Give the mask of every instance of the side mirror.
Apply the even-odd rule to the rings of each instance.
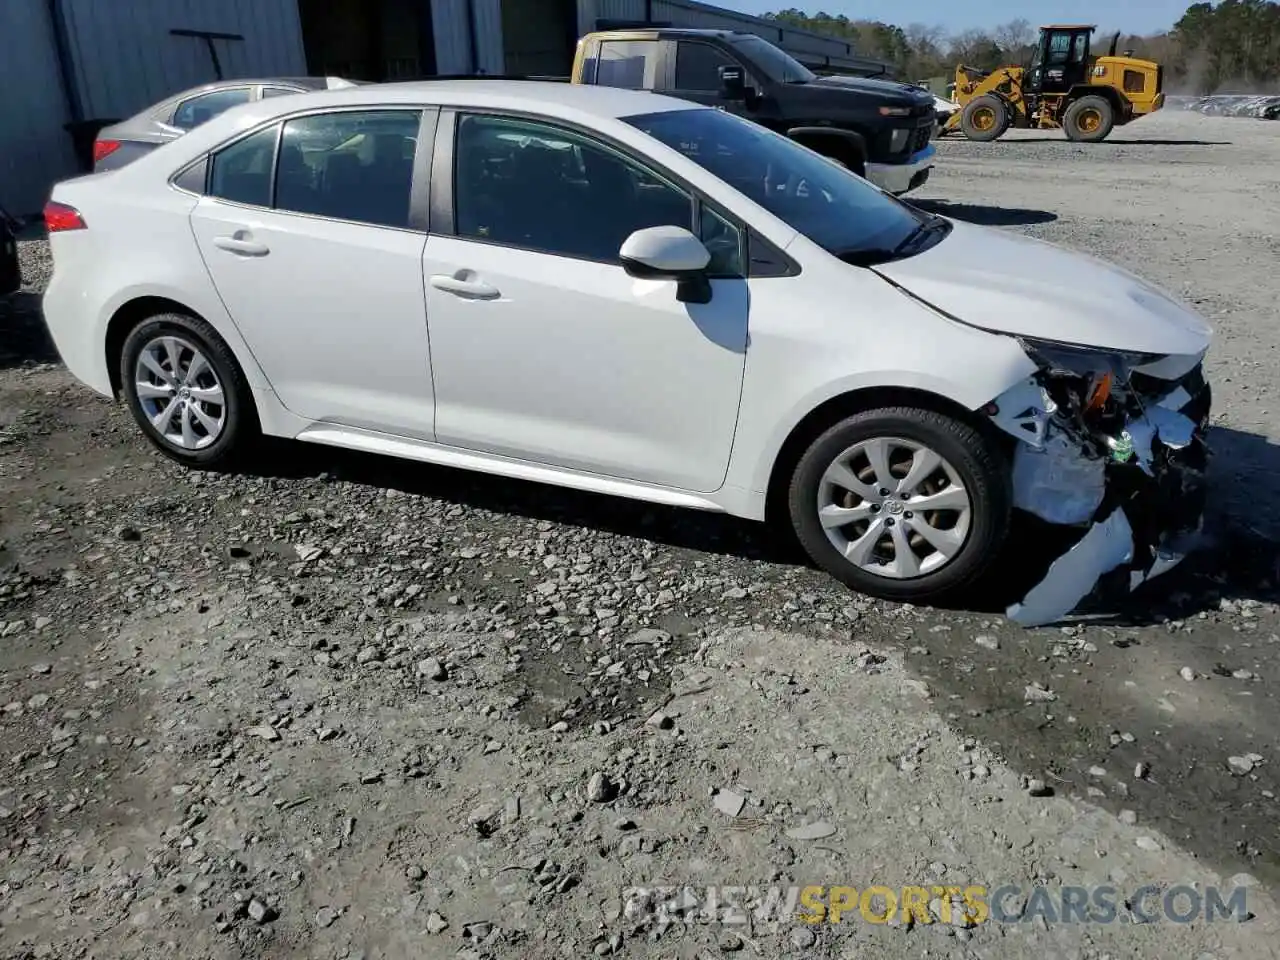
[[[737,101],[746,99],[746,88],[744,72],[742,67],[737,65],[728,65],[717,68],[720,81],[720,96],[726,100]]]
[[[702,242],[687,229],[675,226],[657,226],[636,231],[625,240],[619,252],[621,263],[628,275],[641,279],[675,281],[677,285],[677,299],[683,302],[706,303],[711,301],[711,287],[705,271],[710,262],[710,253]]]

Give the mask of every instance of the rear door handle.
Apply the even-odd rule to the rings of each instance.
[[[432,275],[429,279],[430,284],[437,289],[457,295],[461,297],[475,299],[497,299],[500,295],[500,291],[496,288],[480,281],[463,279],[455,276],[445,275]]]
[[[255,241],[245,239],[235,236],[220,236],[213,239],[213,244],[220,249],[245,256],[265,256],[270,252],[270,248],[265,244]]]

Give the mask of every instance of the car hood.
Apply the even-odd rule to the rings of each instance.
[[[931,99],[932,95],[916,86],[891,80],[850,76],[822,76],[813,81],[815,85],[857,90],[869,93],[884,95],[904,96],[916,101],[925,101]]]
[[[990,228],[952,221],[955,229],[943,240],[917,256],[876,265],[873,270],[914,296],[965,323],[994,332],[1119,351],[1157,354],[1198,355],[1208,348],[1213,331],[1199,313],[1131,273],[1103,261],[1038,240]]]

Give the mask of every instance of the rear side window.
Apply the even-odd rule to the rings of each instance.
[[[658,41],[605,41],[600,44],[597,58],[587,62],[587,82],[599,85],[632,89],[651,89],[655,87],[659,48]]]
[[[264,86],[262,89],[262,99],[274,97],[291,95],[300,92],[294,89],[281,87]]]
[[[385,110],[325,114],[302,117],[285,123],[277,173],[275,207],[280,210],[391,227],[407,227],[420,113],[416,111]]]
[[[276,150],[280,128],[277,124],[246,137],[224,148],[212,157],[209,195],[227,201],[258,206],[270,206]]]
[[[736,62],[710,44],[680,41],[677,46],[675,81],[675,89],[711,93],[717,93],[721,86],[719,71],[720,66],[739,66]]]
[[[215,91],[191,98],[181,103],[175,112],[172,125],[185,130],[193,129],[232,107],[248,102],[250,98],[250,89],[246,87]]]

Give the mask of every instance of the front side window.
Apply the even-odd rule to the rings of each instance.
[[[606,41],[600,43],[597,57],[587,63],[587,82],[598,85],[634,89],[651,89],[655,86],[658,55],[660,48],[658,41]]]
[[[719,68],[723,66],[740,66],[736,62],[712,45],[704,43],[680,41],[677,46],[675,78],[675,89],[708,93],[718,93],[721,87]]]
[[[1066,64],[1071,45],[1071,35],[1064,33],[1057,33],[1050,36],[1047,61],[1048,65],[1059,65]]]
[[[680,152],[831,253],[856,262],[879,262],[901,256],[902,245],[926,222],[924,217],[839,165],[755,123],[720,110],[689,109],[624,118],[635,127]]]
[[[275,159],[280,127],[276,124],[233,143],[212,156],[209,195],[224,200],[263,207],[270,206]]]
[[[190,130],[206,122],[221,113],[233,107],[249,102],[251,92],[249,87],[242,87],[215,91],[197,96],[182,102],[175,112],[172,125],[181,129]]]
[[[580,134],[550,124],[505,117],[465,115],[459,117],[456,136],[454,199],[456,232],[460,237],[509,245],[575,258],[616,263],[622,243],[636,230],[665,224],[692,228],[693,206],[691,196],[629,158]]]
[[[765,40],[755,36],[734,37],[729,42],[757,67],[766,76],[777,83],[810,83],[817,79],[815,74],[784,51]]]
[[[346,111],[302,117],[285,122],[276,182],[275,207],[280,210],[391,227],[408,226],[414,159],[421,113],[408,110]]]

